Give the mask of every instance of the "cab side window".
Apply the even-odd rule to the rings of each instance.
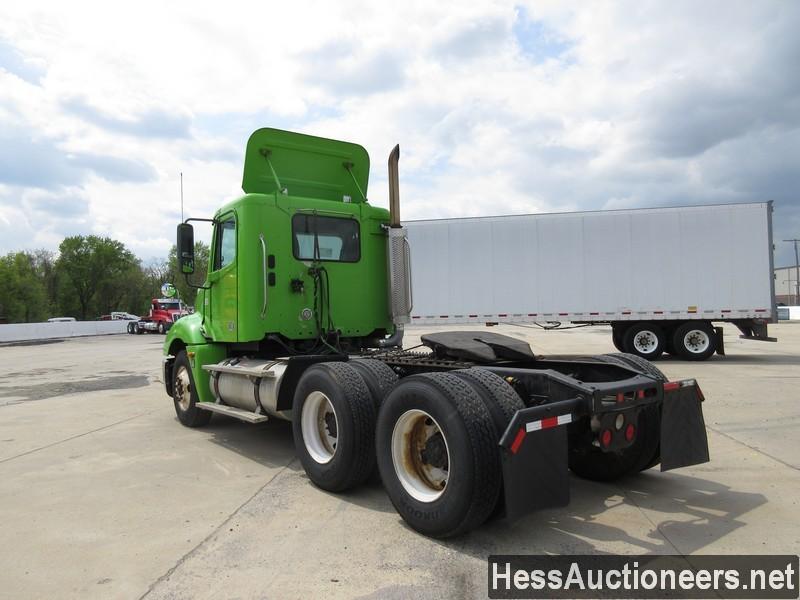
[[[217,245],[214,260],[214,270],[218,270],[233,263],[236,255],[236,227],[234,218],[231,218],[222,222],[218,225],[217,238]]]

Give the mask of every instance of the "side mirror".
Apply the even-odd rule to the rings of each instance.
[[[186,274],[192,274],[194,271],[194,237],[192,224],[182,223],[177,226],[177,259],[180,272]]]

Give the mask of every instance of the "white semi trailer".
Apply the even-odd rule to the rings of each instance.
[[[715,353],[724,354],[721,329],[713,323],[731,322],[741,330],[743,339],[771,341],[766,324],[776,321],[773,268],[772,202],[528,215],[407,221],[412,261],[413,306],[411,324],[510,323],[534,322],[551,326],[565,322],[611,324],[615,347],[654,361],[665,351],[688,360],[703,360]]]

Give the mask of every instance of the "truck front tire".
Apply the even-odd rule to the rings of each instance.
[[[296,450],[307,475],[316,486],[331,492],[345,491],[365,481],[374,470],[375,462],[374,448],[376,408],[368,388],[360,374],[346,362],[323,362],[311,366],[301,376],[294,394],[292,427]]]
[[[185,350],[181,350],[176,357],[172,371],[172,383],[173,397],[176,414],[182,425],[189,427],[199,427],[207,425],[211,418],[211,412],[200,409],[196,406],[198,402],[197,392],[188,357]]]
[[[402,380],[385,399],[380,410],[376,427],[376,454],[382,482],[396,510],[413,529],[430,537],[445,538],[462,534],[482,524],[492,513],[499,497],[502,479],[496,430],[492,418],[483,401],[472,385],[460,377],[445,372],[409,376]]]

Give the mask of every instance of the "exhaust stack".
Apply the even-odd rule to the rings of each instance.
[[[387,243],[387,270],[389,278],[389,308],[391,318],[402,341],[402,326],[410,321],[410,314],[413,307],[413,297],[411,283],[410,247],[407,238],[407,231],[401,226],[399,200],[399,174],[398,167],[400,152],[399,145],[396,145],[388,157],[389,198],[390,213]],[[394,344],[397,333],[388,340]]]
[[[388,163],[389,199],[390,221],[390,227],[395,228],[401,227],[399,201],[399,175],[398,166],[400,154],[399,144],[394,147],[389,156]]]

